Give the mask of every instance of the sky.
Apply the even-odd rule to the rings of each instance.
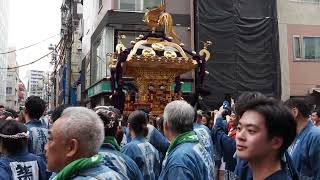
[[[17,56],[17,61],[19,65],[25,64],[35,60],[50,52],[48,48],[50,44],[55,44],[59,43],[60,35],[59,36],[61,24],[60,11],[62,0],[7,0],[10,2],[9,19],[9,26],[8,43],[9,47],[15,47],[18,49],[38,42],[48,38],[52,36],[57,35],[53,38],[49,39],[42,43],[27,49],[16,52]],[[46,71],[51,70],[51,72],[54,66],[50,65],[51,55],[31,65],[19,68],[19,75],[21,80],[26,84],[26,74],[27,70],[42,70]]]

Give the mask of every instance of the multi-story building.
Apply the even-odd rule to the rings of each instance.
[[[79,24],[82,17],[82,6],[81,1],[63,0],[61,8],[61,42],[58,51],[58,57],[56,57],[55,66],[52,75],[53,85],[54,89],[52,90],[53,94],[52,102],[53,106],[57,106],[63,104],[70,104],[74,105],[77,104],[77,84],[79,76],[80,66],[81,44],[81,38],[79,34],[80,29],[81,25]]]
[[[9,0],[1,0],[0,3],[0,52],[6,52],[9,50],[7,49],[8,43],[8,24],[9,4]],[[5,104],[6,100],[6,87],[7,69],[6,71],[7,65],[7,54],[0,54],[0,104]]]
[[[109,96],[111,93],[109,76],[110,78],[110,72],[107,65],[108,63],[108,59],[107,55],[113,53],[118,42],[119,35],[125,35],[126,39],[122,42],[128,47],[130,46],[130,41],[135,40],[136,37],[149,31],[149,29],[143,21],[144,11],[148,8],[152,8],[161,4],[161,0],[151,0],[147,1],[143,0],[137,0],[133,1],[127,0],[83,0],[83,16],[79,24],[81,30],[80,33],[80,38],[82,39],[81,70],[82,79],[81,86],[78,90],[81,90],[81,98],[82,104],[90,107],[94,107],[100,105],[110,104]],[[174,29],[181,39],[187,49],[193,48],[191,41],[190,23],[192,19],[191,12],[192,0],[174,1],[166,0],[166,11],[173,15],[174,23]],[[190,81],[185,81],[182,89],[191,92],[193,87],[192,78],[192,74],[190,73],[184,76]]]
[[[8,55],[8,66],[6,83],[6,104],[5,106],[12,109],[17,110],[19,109],[18,97],[19,85],[20,80],[19,77],[19,70],[18,68],[14,68],[18,66],[16,59],[16,53],[14,52],[9,54]],[[16,49],[14,48],[9,48],[9,51],[13,51]]]
[[[50,104],[52,97],[51,92],[52,88],[51,86],[52,84],[50,80],[50,76],[51,72],[50,73],[49,71],[44,73],[43,80],[40,84],[40,88],[42,88],[42,98],[46,103],[49,106],[47,106],[50,111],[52,109],[51,102]],[[38,85],[39,87],[39,84]]]
[[[43,95],[44,79],[45,73],[44,71],[34,70],[31,70],[27,71],[27,97],[32,96],[37,96],[43,98],[44,93]]]
[[[21,109],[25,104],[25,99],[26,91],[25,93],[26,89],[25,86],[21,80],[18,85],[19,89],[18,87],[18,99],[19,109]]]
[[[319,0],[278,0],[277,3],[278,10],[279,32],[280,55],[281,61],[282,98],[286,99],[293,96],[305,96],[314,91],[314,90],[320,92],[320,20],[319,16],[320,10],[320,4]]]

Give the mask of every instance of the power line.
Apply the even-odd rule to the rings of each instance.
[[[60,41],[54,50],[53,50],[39,58],[29,63],[13,67],[1,68],[0,69],[7,69],[7,70],[20,68],[21,67],[27,66],[39,61],[44,58],[51,54],[55,51],[56,51],[57,47],[60,46],[61,40]]]
[[[5,54],[13,53],[14,52],[29,48],[33,46],[37,45],[43,42],[56,36],[60,35],[61,34],[58,34],[51,36],[45,39],[33,44],[14,50],[5,52],[0,52],[0,55]]]
[[[50,51],[50,52],[43,56],[29,63],[17,66],[13,67],[4,68],[0,68],[1,69],[5,69],[10,70],[11,69],[15,69],[29,65],[33,64],[33,63],[37,62],[46,57],[52,53],[54,52],[52,51]]]

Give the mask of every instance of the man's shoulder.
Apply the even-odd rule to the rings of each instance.
[[[123,146],[121,150],[130,149],[134,149],[138,148],[138,143],[140,142],[136,141],[132,141],[128,143]]]
[[[25,124],[28,128],[45,128],[45,127],[40,119],[34,119],[30,121]]]
[[[100,154],[104,155],[104,159],[108,161],[116,160],[119,161],[124,162],[128,156],[127,156],[124,154],[115,150],[109,149],[105,150],[100,150],[99,153]]]
[[[0,162],[8,162],[17,161],[21,162],[36,161],[41,160],[41,157],[31,153],[24,153],[26,154],[15,156],[14,155],[14,159],[12,156],[3,156],[0,158]]]
[[[78,176],[73,178],[73,180],[92,180],[101,179],[116,180],[121,179],[119,174],[105,165],[103,164],[99,164],[99,165],[85,170],[81,172],[80,172]]]
[[[315,126],[312,126],[310,129],[309,133],[313,135],[318,136],[320,135],[320,128]]]
[[[199,143],[185,143],[178,145],[168,156],[168,160],[171,159],[172,161],[179,162],[187,162],[191,160],[192,161],[197,158],[197,155],[195,149],[198,144]]]
[[[202,129],[206,130],[210,135],[211,131],[207,126],[206,126],[202,124],[198,124],[194,123],[193,128],[194,130],[198,129]]]
[[[265,178],[265,180],[291,180],[293,179],[289,176],[288,175],[285,170],[280,170],[276,172],[269,176],[270,177]]]
[[[320,143],[320,128],[316,127],[317,126],[312,126],[309,130],[307,134],[308,139],[307,140],[307,141],[311,141],[315,143],[318,143],[316,142]]]

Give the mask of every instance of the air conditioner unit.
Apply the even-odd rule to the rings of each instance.
[[[320,88],[312,88],[309,90],[309,94],[312,94],[314,90],[315,91],[320,93]]]

